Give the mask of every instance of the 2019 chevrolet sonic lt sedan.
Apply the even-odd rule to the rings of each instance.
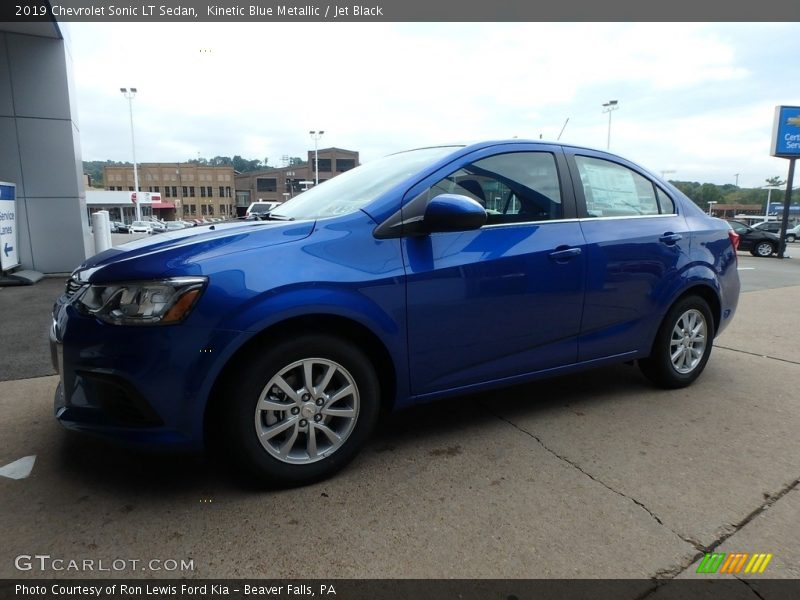
[[[61,380],[55,396],[55,416],[66,427],[138,445],[200,448],[214,430],[238,465],[257,479],[298,485],[328,476],[347,463],[365,442],[383,409],[397,409],[438,398],[635,359],[647,377],[660,386],[674,388],[690,385],[704,370],[714,339],[733,318],[739,293],[736,257],[728,224],[705,214],[669,183],[617,155],[577,147],[511,139],[464,146],[430,147],[394,154],[353,169],[279,206],[266,221],[234,222],[174,231],[109,249],[85,261],[73,273],[54,309],[50,346]]]

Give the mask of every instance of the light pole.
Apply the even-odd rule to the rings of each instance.
[[[324,130],[314,131],[316,130],[312,130],[308,133],[313,137],[315,144],[315,187],[319,182],[319,176],[318,153],[318,141],[324,133]]]
[[[180,170],[180,164],[176,169],[176,173],[178,177],[179,187],[178,185],[179,196],[178,205],[178,210],[176,210],[176,216],[178,220],[182,220],[183,216],[183,199],[182,182],[182,178]]]
[[[120,91],[129,102],[129,106],[131,133],[133,158],[134,180],[134,192],[136,195],[136,201],[135,205],[136,211],[136,220],[141,221],[141,199],[139,196],[139,189],[138,172],[135,151],[135,143],[133,119],[132,106],[132,101],[137,92],[137,88],[132,87],[130,88],[120,88]]]
[[[618,101],[616,100],[610,100],[602,105],[604,109],[602,113],[608,113],[609,120],[608,121],[607,149],[610,150],[611,123],[611,113],[619,108]]]

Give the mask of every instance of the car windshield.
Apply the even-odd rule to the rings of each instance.
[[[360,209],[395,185],[410,177],[426,165],[452,152],[457,146],[426,148],[393,154],[353,169],[303,193],[284,203],[271,214],[271,218],[298,220],[323,218],[347,214]]]
[[[273,203],[259,203],[252,206],[250,210],[251,214],[254,213],[265,213],[270,211],[273,207]]]

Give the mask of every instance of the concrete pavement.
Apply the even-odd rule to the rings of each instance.
[[[690,388],[669,393],[652,388],[635,368],[624,365],[416,408],[393,417],[352,465],[332,480],[301,489],[261,492],[243,489],[220,467],[201,458],[142,455],[66,434],[52,419],[52,393],[57,381],[45,364],[29,367],[26,360],[0,359],[1,373],[25,377],[0,382],[0,466],[33,453],[38,459],[29,479],[0,479],[0,513],[5,520],[0,556],[0,577],[76,577],[87,573],[18,571],[14,564],[17,555],[41,553],[68,559],[193,560],[193,568],[166,572],[125,565],[125,570],[88,576],[315,577],[683,578],[693,576],[704,550],[774,553],[765,576],[799,578],[800,427],[800,346],[792,332],[800,287],[800,264],[741,257],[742,278],[766,265],[779,269],[782,287],[743,293],[734,324],[720,337],[704,376]],[[44,296],[61,286],[46,280],[28,291],[13,287],[0,291],[0,307],[5,314],[26,303],[29,333],[38,336],[39,316],[26,294]]]

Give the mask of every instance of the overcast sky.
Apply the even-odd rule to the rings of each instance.
[[[612,114],[611,150],[671,179],[719,183],[738,183],[743,187],[759,187],[771,176],[786,176],[788,161],[768,156],[775,105],[800,105],[800,24],[658,24],[448,23],[404,24],[312,23],[194,24],[72,23],[68,25],[74,69],[83,160],[131,160],[128,102],[120,95],[119,87],[138,87],[133,109],[138,162],[178,161],[220,155],[265,159],[278,166],[283,155],[304,157],[313,144],[308,130],[326,130],[319,147],[333,146],[360,151],[362,163],[398,150],[439,143],[513,137],[555,140],[568,118],[561,142],[606,149],[608,121],[601,104],[618,99],[620,108]]]

